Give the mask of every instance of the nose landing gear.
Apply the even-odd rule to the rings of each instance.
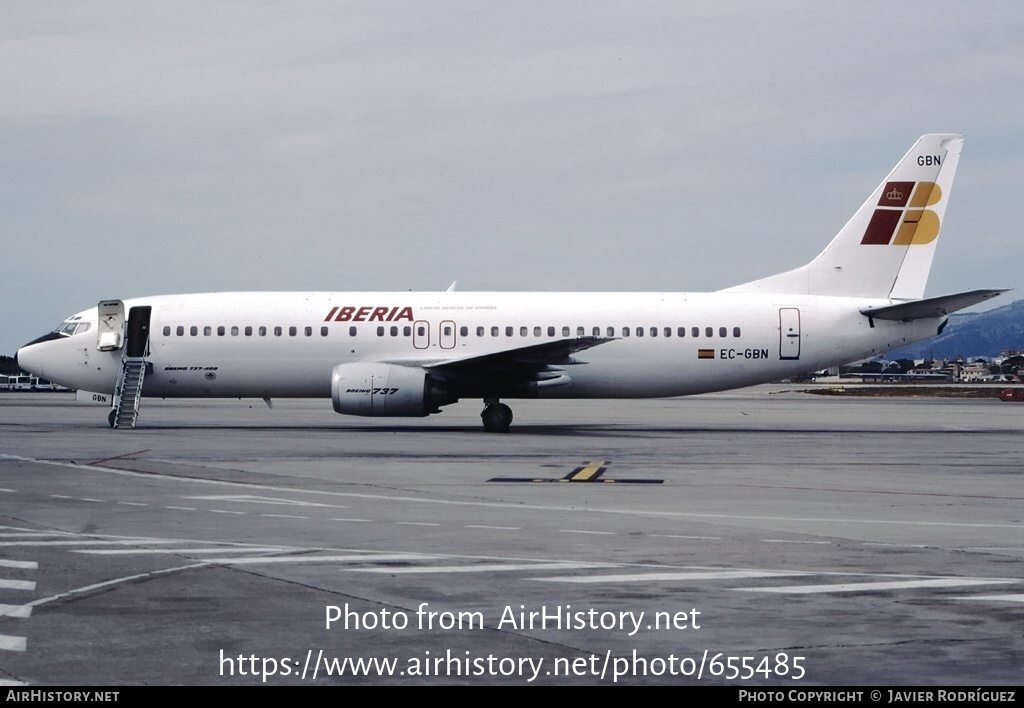
[[[482,420],[485,431],[490,432],[499,432],[504,433],[508,432],[513,418],[512,410],[508,405],[500,403],[497,399],[485,399],[485,407],[481,413]]]

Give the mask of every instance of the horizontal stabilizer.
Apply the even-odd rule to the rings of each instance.
[[[954,294],[885,306],[860,309],[861,313],[871,318],[900,321],[910,321],[919,319],[938,318],[971,306],[1002,294],[1008,289],[987,289],[970,291]]]

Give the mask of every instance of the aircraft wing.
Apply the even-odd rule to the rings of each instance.
[[[498,352],[436,362],[425,367],[436,370],[452,367],[461,368],[466,366],[479,367],[518,365],[534,366],[539,365],[568,365],[580,363],[572,359],[573,354],[613,340],[614,338],[587,336],[552,341],[534,345],[504,350]]]
[[[585,363],[575,359],[572,355],[585,350],[616,339],[607,337],[582,336],[562,339],[489,353],[456,358],[440,359],[435,356],[430,358],[387,358],[388,363],[402,364],[408,366],[421,366],[440,378],[464,382],[487,382],[500,387],[529,385],[540,386],[551,386],[569,383],[570,379],[561,367]]]
[[[878,307],[870,307],[859,310],[863,314],[872,318],[907,322],[918,319],[938,318],[992,298],[1008,291],[1004,289],[989,289],[987,290],[977,290]]]

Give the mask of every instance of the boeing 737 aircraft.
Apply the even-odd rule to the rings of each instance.
[[[483,399],[483,427],[488,431],[508,431],[513,412],[500,398],[627,398],[668,397],[750,386],[876,355],[940,333],[950,313],[998,295],[1004,290],[979,290],[922,300],[963,141],[962,135],[923,135],[814,261],[790,271],[710,293],[649,293],[399,292],[358,293],[272,292],[202,293],[104,301],[65,320],[54,331],[22,347],[16,361],[29,372],[79,391],[79,397],[110,403],[109,425],[118,428],[135,427],[141,397],[254,397],[330,397],[337,413],[366,416],[427,416],[462,398]]]

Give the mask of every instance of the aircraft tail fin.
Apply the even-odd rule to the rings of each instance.
[[[883,181],[825,249],[813,261],[799,268],[729,288],[724,292],[758,292],[881,298],[900,300],[918,299],[923,296],[963,142],[963,136],[954,134],[923,135]]]

